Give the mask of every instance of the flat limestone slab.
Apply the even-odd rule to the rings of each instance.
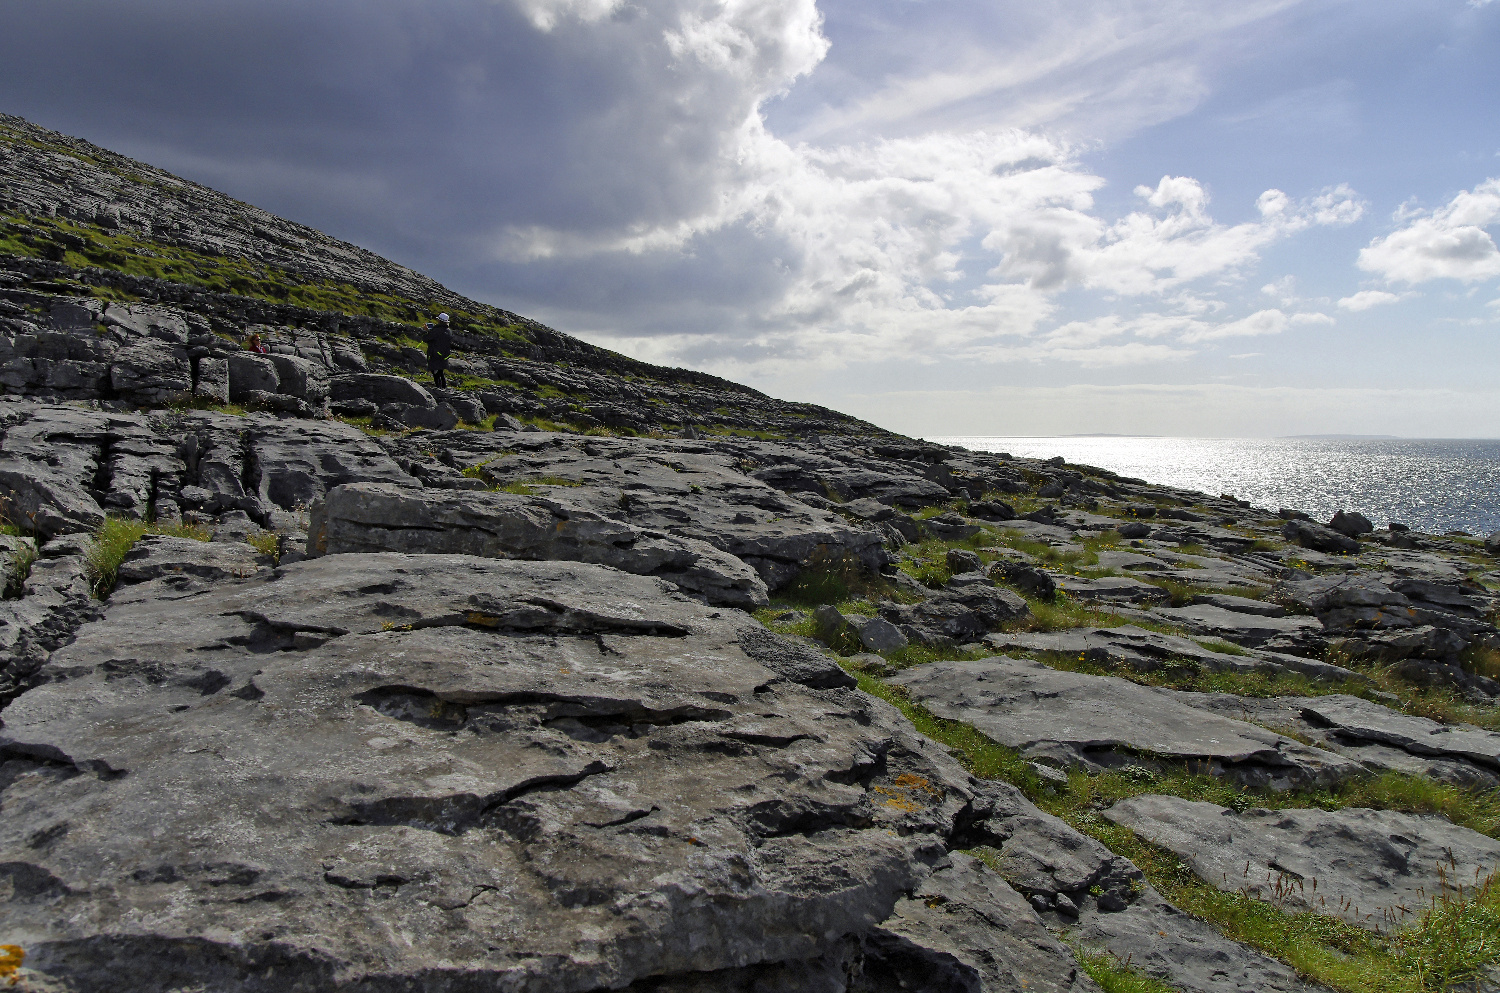
[[[1316,717],[1308,708],[1311,704],[1321,704],[1338,699],[1354,700],[1366,707],[1379,708],[1379,704],[1350,697],[1245,697],[1227,693],[1203,693],[1177,690],[1178,698],[1191,706],[1293,735],[1357,761],[1373,772],[1398,771],[1472,789],[1491,789],[1500,787],[1500,770],[1454,754],[1427,755],[1413,753],[1398,746],[1375,742],[1355,736],[1346,737],[1341,727]],[[1396,712],[1390,712],[1396,717],[1406,717]]]
[[[1142,672],[1153,671],[1174,660],[1186,659],[1211,672],[1297,672],[1318,680],[1338,681],[1363,679],[1357,673],[1328,663],[1277,653],[1248,650],[1243,656],[1211,651],[1192,639],[1155,632],[1132,625],[1123,625],[1115,628],[1079,628],[1053,632],[994,633],[985,637],[984,642],[999,651],[1040,651],[1082,656],[1089,659]]]
[[[1206,604],[1193,606],[1154,608],[1151,613],[1164,621],[1182,626],[1195,635],[1217,637],[1239,644],[1258,646],[1276,639],[1302,639],[1320,636],[1323,630],[1321,622],[1313,618],[1303,616],[1269,617],[1253,615]]]
[[[1232,772],[1259,782],[1331,781],[1360,770],[1355,763],[1250,724],[1210,714],[1177,701],[1170,692],[1137,685],[1124,679],[1058,671],[1028,660],[995,658],[972,661],[939,662],[901,673],[891,680],[906,687],[914,699],[940,716],[969,723],[994,740],[1032,755],[1093,768],[1154,759],[1195,764],[1207,772]]]
[[[1346,695],[1310,698],[1302,707],[1303,714],[1314,723],[1330,727],[1336,736],[1344,739],[1391,745],[1416,755],[1458,757],[1495,769],[1500,769],[1500,734],[1470,725],[1445,725],[1429,719],[1404,714],[1368,700]]]
[[[1314,993],[1325,988],[1304,983],[1291,967],[1254,949],[1225,937],[1214,927],[1172,906],[1153,888],[1147,885],[1135,902],[1121,912],[1105,913],[1090,905],[1083,910],[1071,936],[1088,951],[1106,951],[1122,961],[1184,993]]]
[[[119,580],[124,583],[141,582],[176,574],[193,576],[209,581],[247,577],[274,564],[270,558],[245,542],[206,542],[188,538],[154,535],[148,535],[139,540],[123,560],[118,571]]]
[[[1166,604],[1170,599],[1170,594],[1162,587],[1129,577],[1104,577],[1096,579],[1056,574],[1055,579],[1059,589],[1075,599],[1092,603],[1114,603],[1119,602],[1142,605]]]
[[[1241,891],[1291,911],[1314,910],[1372,929],[1387,930],[1404,925],[1448,884],[1469,885],[1500,868],[1500,842],[1434,815],[1421,816],[1359,808],[1329,811],[1319,809],[1249,810],[1239,814],[1218,805],[1147,794],[1119,802],[1103,814],[1106,818],[1175,853],[1204,881],[1225,891]]]
[[[944,749],[917,735],[892,707],[859,693],[831,659],[770,633],[740,612],[699,604],[660,581],[590,564],[383,553],[331,555],[216,586],[183,574],[125,587],[46,664],[46,681],[13,701],[0,731],[0,918],[33,967],[63,989],[159,992],[182,989],[619,990],[640,979],[767,966],[809,969],[853,947],[864,971],[908,973],[956,948],[983,953],[985,935],[929,931],[940,947],[924,948],[917,928],[889,945],[860,945],[931,872],[981,794]],[[1003,913],[1017,938],[1043,939],[1032,914],[994,880],[979,916]],[[1066,979],[1067,956],[1040,952],[1031,962],[1046,976]]]
[[[541,495],[527,496],[503,492],[470,492],[442,489],[409,489],[386,484],[362,483],[335,487],[311,512],[308,556],[386,551],[425,554],[469,554],[490,557],[581,561],[607,565],[632,573],[660,577],[715,604],[745,607],[762,606],[768,602],[767,586],[747,563],[705,542],[655,532],[566,505]]]

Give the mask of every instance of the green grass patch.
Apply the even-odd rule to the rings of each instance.
[[[211,532],[202,524],[177,522],[167,523],[158,522],[146,525],[144,533],[196,540],[203,542],[211,541]]]
[[[1203,882],[1174,855],[1105,820],[1098,812],[1126,797],[1157,793],[1216,803],[1233,809],[1367,806],[1421,813],[1442,813],[1455,822],[1493,835],[1500,824],[1500,798],[1477,794],[1393,772],[1330,790],[1275,793],[1249,790],[1223,780],[1181,772],[1160,773],[1140,768],[1116,769],[1092,776],[1076,770],[1060,786],[1043,779],[1019,752],[998,745],[967,724],[941,719],[911,700],[903,687],[887,685],[865,672],[853,672],[860,688],[898,707],[920,732],[945,746],[976,777],[1007,780],[1022,789],[1037,805],[1133,861],[1155,888],[1177,907],[1209,922],[1227,936],[1282,959],[1310,978],[1347,993],[1436,993],[1457,978],[1467,978],[1498,959],[1494,878],[1467,894],[1455,894],[1395,936],[1380,936],[1335,918],[1313,913],[1290,913],[1244,894],[1223,892]]]
[[[369,317],[419,328],[441,309],[450,312],[459,331],[507,341],[529,341],[523,326],[495,311],[472,312],[432,301],[414,300],[340,282],[310,279],[296,273],[236,257],[207,254],[122,231],[58,218],[0,214],[0,254],[54,259],[77,269],[98,268],[195,286],[209,291],[267,300],[322,311]],[[79,283],[78,293],[102,299],[133,299],[132,295],[116,289]],[[403,336],[404,343],[417,344],[415,337]]]
[[[1398,933],[1392,941],[1392,953],[1403,975],[1415,978],[1423,990],[1449,990],[1459,985],[1479,981],[1500,962],[1500,873],[1493,873],[1475,885],[1463,886],[1464,880],[1452,881],[1459,885],[1445,887],[1418,925]]]
[[[1199,639],[1195,638],[1194,641],[1202,647],[1212,652],[1233,656],[1247,656],[1251,653],[1241,646],[1219,639]]]
[[[100,600],[107,597],[114,589],[120,564],[133,546],[147,533],[209,542],[211,536],[205,527],[190,523],[151,523],[114,517],[107,517],[94,533],[85,558],[85,566],[93,595]]]
[[[791,583],[777,591],[777,600],[790,605],[806,608],[827,604],[836,605],[859,599],[887,597],[890,593],[890,584],[882,577],[865,568],[859,560],[852,557],[829,556],[816,559],[799,573]]]
[[[1107,952],[1095,954],[1076,946],[1074,952],[1086,974],[1106,993],[1179,993],[1175,988],[1144,974]]]
[[[496,491],[522,495],[532,495],[543,487],[579,487],[584,485],[577,481],[550,475],[545,475],[521,480],[516,480],[494,487]],[[469,474],[465,469],[465,475]],[[486,478],[482,476],[477,478]]]
[[[1480,644],[1473,644],[1459,656],[1463,666],[1467,671],[1492,679],[1500,679],[1500,649]]]
[[[788,437],[784,432],[723,426],[710,425],[705,428],[705,433],[713,436],[726,437],[738,437],[769,441],[779,441],[784,440]]]
[[[35,544],[27,544],[20,547],[5,577],[4,587],[0,591],[0,597],[8,599],[18,598],[23,595],[26,582],[38,555]]]
[[[262,531],[251,535],[246,538],[246,542],[262,554],[269,556],[275,562],[279,562],[281,551],[281,536],[275,532]]]
[[[1125,617],[1109,610],[1070,597],[1066,592],[1059,590],[1054,600],[1050,602],[1039,599],[1018,588],[1010,587],[1026,599],[1030,608],[1030,615],[1003,625],[1005,632],[1049,632],[1084,627],[1111,628],[1128,625],[1164,634],[1187,636],[1181,627],[1167,623]]]
[[[176,398],[168,404],[169,408],[176,410],[198,410],[211,411],[238,416],[245,416],[248,412],[247,408],[238,404],[221,402],[206,396],[195,394],[186,394]]]
[[[97,598],[102,599],[108,596],[115,586],[119,566],[132,547],[146,533],[147,525],[143,522],[107,517],[95,533],[87,553],[85,564],[93,594]]]

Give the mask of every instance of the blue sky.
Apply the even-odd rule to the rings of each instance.
[[[903,431],[928,435],[1102,432],[1242,436],[1331,432],[1500,437],[1500,0],[1324,0],[977,2],[965,0],[322,0],[81,2],[8,5],[0,16],[0,107],[155,163],[391,256],[468,293],[633,355],[712,370],[782,396],[825,403]]]

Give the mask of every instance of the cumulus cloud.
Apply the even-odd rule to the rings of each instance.
[[[967,115],[929,117],[924,128],[895,127],[899,113],[846,107],[845,124],[785,135],[768,124],[767,107],[813,73],[830,49],[816,0],[458,0],[438,5],[399,0],[233,0],[187,8],[174,0],[129,5],[23,5],[10,15],[0,47],[20,110],[72,100],[85,134],[378,249],[476,294],[647,357],[696,364],[837,364],[857,361],[1018,360],[1113,365],[1183,359],[1205,341],[1276,334],[1306,320],[1292,301],[1236,319],[1216,296],[1216,283],[1244,276],[1268,246],[1312,227],[1349,224],[1364,207],[1346,186],[1299,198],[1275,189],[1226,209],[1242,220],[1220,221],[1200,180],[1171,174],[1140,188],[1124,216],[1106,216],[1095,203],[1104,179],[1085,166],[1059,123],[1107,87],[1136,93],[1145,119],[1172,112],[1170,93],[1200,92],[1182,45],[1190,38],[1220,37],[1288,6],[1291,0],[1253,0],[1213,14],[1198,4],[1096,0],[1073,26],[1056,3],[1035,15],[1053,25],[1041,43],[1010,62],[965,49],[943,71],[896,74],[929,82],[882,96],[918,108],[1066,78],[1088,66],[1086,88],[1051,90],[1062,103],[1033,102],[1025,120]],[[1086,292],[1128,315],[1110,326],[1058,320],[1066,293]],[[964,61],[984,57],[996,73],[979,91],[959,86]],[[64,47],[92,71],[57,77],[49,54]]]
[[[1366,310],[1379,306],[1392,304],[1413,295],[1411,292],[1399,294],[1381,290],[1363,290],[1338,300],[1337,304],[1340,308],[1357,312]]]
[[[1490,178],[1474,187],[1473,191],[1462,191],[1447,204],[1431,212],[1401,211],[1396,218],[1405,225],[1386,237],[1375,239],[1359,253],[1358,267],[1391,281],[1413,284],[1439,279],[1454,279],[1464,282],[1474,282],[1500,276],[1500,252],[1492,236],[1486,229],[1500,223],[1500,179]]]

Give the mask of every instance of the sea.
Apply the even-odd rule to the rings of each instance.
[[[1326,522],[1336,510],[1359,511],[1381,528],[1394,519],[1426,534],[1462,531],[1481,537],[1500,530],[1500,440],[1467,440],[1323,437],[1258,439],[1092,436],[1046,437],[964,437],[931,438],[935,442],[1029,458],[1063,457],[1067,462],[1094,466],[1154,483],[1217,494],[1226,493],[1265,509],[1293,508]]]

